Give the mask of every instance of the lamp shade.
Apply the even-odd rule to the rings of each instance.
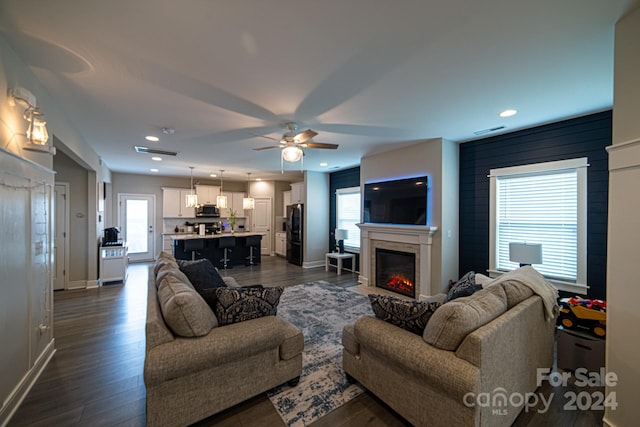
[[[517,262],[521,265],[542,264],[542,244],[519,243],[515,242],[513,243],[509,243],[509,253],[510,261]]]
[[[222,208],[223,209],[228,207],[227,204],[227,196],[222,195],[218,195],[216,198],[216,204],[218,208]]]
[[[335,229],[335,239],[337,240],[341,240],[348,239],[348,230],[344,229]]]
[[[243,198],[243,209],[246,210],[251,210],[255,208],[255,202],[254,198],[250,197],[245,197],[247,198]]]

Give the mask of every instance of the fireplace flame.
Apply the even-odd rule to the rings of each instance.
[[[408,292],[412,292],[414,287],[414,283],[409,279],[405,276],[401,274],[392,275],[386,283],[389,288],[394,289],[400,291]]]

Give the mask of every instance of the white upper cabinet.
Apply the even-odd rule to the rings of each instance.
[[[186,208],[186,196],[192,193],[190,189],[163,188],[163,218],[195,218],[195,208]]]
[[[221,217],[227,217],[230,213],[231,210],[235,211],[237,217],[245,217],[245,212],[243,209],[243,198],[245,197],[245,193],[241,192],[225,192],[221,193],[227,197],[227,209],[220,209],[220,213]]]
[[[287,211],[286,207],[291,204],[291,191],[283,191],[283,216],[286,216],[287,212]]]
[[[196,185],[195,187],[198,200],[198,204],[216,204],[216,199],[220,192],[220,186]]]
[[[303,182],[300,182],[296,183],[292,183],[291,186],[291,204],[296,203],[305,203],[305,183]]]

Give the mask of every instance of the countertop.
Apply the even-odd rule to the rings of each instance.
[[[204,238],[205,239],[213,239],[223,237],[227,237],[231,236],[236,237],[243,237],[259,235],[264,236],[266,233],[252,232],[234,232],[236,233],[207,234],[202,236],[197,233],[183,233],[173,234],[170,236],[172,240],[184,240]]]

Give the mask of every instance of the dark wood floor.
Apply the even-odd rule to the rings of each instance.
[[[142,375],[145,349],[144,330],[146,311],[148,264],[132,264],[129,268],[126,284],[114,284],[91,290],[57,291],[54,297],[54,334],[58,350],[8,425],[14,426],[145,426],[145,389]],[[357,274],[345,272],[338,277],[333,269],[326,273],[323,268],[306,269],[290,264],[278,257],[263,257],[263,263],[253,267],[235,267],[223,273],[234,277],[243,285],[258,283],[287,286],[318,280],[323,280],[347,287],[357,285]],[[374,396],[366,392],[312,424],[313,427],[356,426],[405,426],[409,424]],[[565,389],[546,386],[541,391],[547,395],[554,393],[553,403],[549,411],[541,414],[534,410],[521,414],[514,426],[602,426],[603,411],[563,411]],[[201,422],[197,426],[285,426],[266,395],[260,395]]]

